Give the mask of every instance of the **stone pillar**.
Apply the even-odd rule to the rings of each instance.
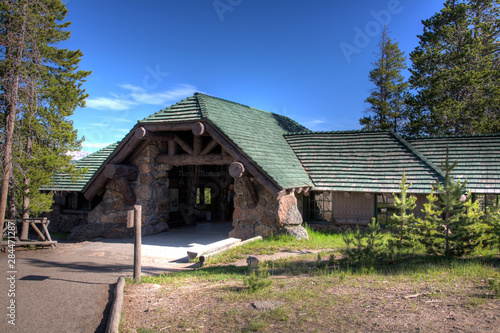
[[[299,239],[307,238],[307,232],[302,226],[302,216],[299,211],[295,194],[291,193],[281,198],[279,201],[257,181],[253,177],[251,180],[257,193],[258,201],[257,205],[253,208],[248,207],[242,186],[242,179],[235,179],[235,188],[233,223],[234,228],[228,236],[242,239],[246,239],[257,236],[261,236],[266,237],[275,234],[283,233],[290,234]]]
[[[303,219],[298,207],[298,203],[294,193],[289,194],[284,196],[280,199],[278,203],[277,216],[277,224],[280,229],[280,233],[287,234],[291,235],[298,239],[307,239],[308,237],[307,231],[305,229],[302,225]]]

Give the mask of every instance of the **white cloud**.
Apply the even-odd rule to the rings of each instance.
[[[86,100],[86,106],[90,108],[101,110],[112,110],[116,111],[129,109],[133,105],[138,104],[132,100],[116,97],[112,98],[100,97],[95,98],[90,98]]]
[[[130,91],[130,97],[136,102],[140,104],[144,104],[159,105],[166,106],[165,104],[178,101],[188,96],[193,95],[197,91],[195,86],[190,85],[186,84],[182,84],[175,87],[173,89],[161,92],[153,93],[148,92],[146,89],[139,87],[133,86],[128,84],[120,86],[123,88]]]
[[[307,128],[313,131],[330,131],[332,130],[331,125],[331,121],[330,121],[323,119],[318,119],[306,118],[300,117],[297,121],[301,124],[305,126]]]
[[[180,84],[172,89],[160,92],[151,92],[142,87],[136,86],[129,84],[123,84],[119,86],[127,92],[121,95],[110,93],[111,97],[100,97],[87,99],[87,107],[102,110],[115,110],[113,111],[127,110],[136,105],[144,104],[166,106],[194,94],[197,90],[196,87],[188,84]]]
[[[306,125],[310,125],[311,126],[327,123],[325,120],[321,120],[315,119],[314,120],[310,120],[303,123]]]

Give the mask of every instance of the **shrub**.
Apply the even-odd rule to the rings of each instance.
[[[270,285],[273,282],[267,278],[269,278],[269,268],[267,264],[264,263],[259,265],[256,269],[252,269],[251,273],[244,281],[244,285],[248,291],[253,293]]]
[[[343,257],[349,264],[359,266],[373,266],[381,256],[382,252],[382,236],[380,233],[380,227],[375,218],[374,217],[369,225],[369,228],[367,232],[361,232],[358,226],[354,233],[344,232],[343,237],[346,247],[341,250]]]

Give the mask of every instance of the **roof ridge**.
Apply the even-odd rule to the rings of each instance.
[[[285,133],[285,136],[300,135],[322,134],[345,134],[350,133],[354,134],[359,133],[388,133],[391,131],[389,130],[366,130],[363,129],[359,130],[346,130],[326,131],[319,131],[299,132],[293,132]]]
[[[225,99],[210,95],[202,93],[197,92],[193,95],[196,96],[199,103],[201,109],[204,114],[202,114],[205,119],[209,119],[205,102],[204,97],[216,99],[225,102],[245,107],[254,111],[257,111],[268,114],[272,116],[276,116],[286,118],[296,126],[298,127],[302,127],[310,131],[306,127],[290,117],[273,112],[260,109],[249,106],[241,103],[235,102]],[[202,97],[201,99],[198,97]]]
[[[185,98],[180,101],[168,106],[161,109],[137,121],[137,123],[142,123],[146,122],[151,121],[151,118],[155,118],[156,117],[161,116],[161,113],[166,113],[170,111],[175,112],[174,108],[178,108],[182,109],[182,103],[186,103],[190,100],[194,100],[197,105],[199,108],[198,98],[196,98],[196,93],[195,95],[189,96]],[[203,119],[203,114],[198,115]],[[200,110],[196,112],[200,114]]]
[[[197,92],[195,92],[193,96],[195,99],[198,106],[200,110],[202,120],[203,119],[208,119],[208,111],[204,100],[202,98],[200,101],[199,95],[203,95],[201,96],[205,95]]]
[[[490,133],[486,134],[468,134],[448,135],[430,135],[410,136],[405,136],[404,138],[408,140],[419,139],[432,139],[453,138],[462,138],[483,137],[487,137],[500,136],[500,133]]]
[[[420,152],[415,148],[405,139],[398,134],[394,132],[391,130],[387,131],[390,133],[405,146],[415,155],[423,161],[429,166],[439,175],[444,179],[445,175],[443,171],[436,165],[428,159]]]
[[[255,108],[249,106],[244,104],[232,101],[218,97],[211,95],[203,93],[195,92],[193,96],[198,97],[197,100],[199,100],[199,96],[203,97],[207,97],[217,99],[226,102],[242,106],[256,110],[263,111],[261,112],[266,112],[271,113],[268,111],[262,110]]]

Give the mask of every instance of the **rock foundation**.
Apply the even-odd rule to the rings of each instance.
[[[138,166],[139,172],[137,180],[129,182],[136,196],[136,204],[142,205],[142,235],[154,234],[168,230],[169,190],[168,166],[155,163],[154,159],[158,154],[162,144],[161,142],[157,145],[149,144],[131,164]],[[81,225],[73,229],[69,237],[73,240],[88,240],[94,238],[123,238],[132,237],[132,229],[126,228],[127,211],[134,208],[127,205],[114,180],[108,180],[102,202],[88,214],[88,224]]]
[[[246,239],[258,236],[267,237],[273,234],[278,234],[283,233],[290,234],[300,239],[307,238],[307,231],[301,226],[302,222],[302,216],[299,211],[296,196],[292,193],[287,195],[278,200],[256,180],[252,178],[251,180],[257,192],[258,202],[255,208],[249,208],[242,190],[243,185],[241,179],[236,179],[234,187],[235,192],[234,203],[235,207],[233,215],[233,229],[228,236],[242,239]]]

